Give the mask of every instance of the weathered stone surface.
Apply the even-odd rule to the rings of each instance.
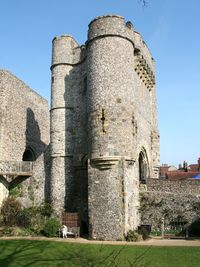
[[[53,40],[52,71],[51,131],[51,198],[55,209],[59,212],[64,208],[71,211],[80,211],[82,224],[89,224],[89,231],[92,238],[103,239],[122,239],[129,229],[136,229],[140,220],[138,211],[139,205],[139,179],[145,179],[149,177],[158,178],[157,168],[159,164],[159,137],[157,123],[157,114],[155,85],[154,62],[150,53],[140,34],[135,32],[131,22],[125,23],[123,16],[107,15],[95,19],[89,24],[88,39],[85,46],[79,46],[71,36],[65,36],[57,37]],[[84,177],[85,181],[80,177]]]
[[[27,207],[40,204],[44,200],[51,201],[58,215],[62,210],[79,213],[81,220],[81,233],[89,233],[91,238],[109,240],[123,238],[129,230],[136,229],[139,224],[152,224],[152,230],[159,230],[164,217],[166,225],[180,216],[190,223],[195,219],[199,210],[200,180],[174,181],[158,180],[159,152],[159,135],[157,121],[157,111],[155,81],[155,70],[154,61],[147,46],[139,33],[135,31],[131,22],[125,23],[124,18],[116,15],[109,15],[95,18],[89,25],[87,45],[79,46],[73,37],[65,35],[54,38],[52,60],[51,113],[50,146],[49,142],[49,115],[47,102],[12,74],[4,70],[0,71],[0,202],[14,189],[23,206]],[[22,159],[27,160],[34,160],[30,173],[30,164],[22,163]]]
[[[8,71],[4,70],[0,70],[0,99],[1,103],[0,108],[0,165],[0,171],[2,176],[0,180],[0,203],[8,194],[8,190],[14,187],[20,186],[19,194],[22,199],[29,199],[34,204],[38,204],[45,199],[45,176],[47,173],[44,164],[44,152],[47,151],[47,147],[49,143],[49,114],[47,101],[45,100],[16,77]],[[22,162],[23,158],[28,156],[23,153],[28,150],[35,161],[31,170],[29,162]],[[29,175],[24,181],[23,177],[17,180],[18,175],[30,174],[31,171],[32,176]],[[11,185],[5,182],[11,182],[13,183]],[[28,160],[27,158],[23,160]]]
[[[153,179],[147,179],[146,183],[148,191],[165,192],[170,193],[187,194],[200,195],[200,179],[195,179],[179,180],[173,181],[165,179],[161,179],[157,180]]]
[[[140,201],[141,223],[144,224],[152,224],[152,230],[161,230],[162,224],[164,219],[165,226],[168,226],[171,222],[181,220],[189,224],[196,220],[199,216],[200,198],[200,179],[194,179],[182,181],[173,181],[165,180],[147,179],[147,185],[146,190],[140,190]]]

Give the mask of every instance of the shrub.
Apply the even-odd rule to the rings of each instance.
[[[151,231],[150,235],[151,233],[151,236],[161,236],[162,234],[161,230],[152,230],[154,231]]]
[[[44,202],[38,207],[38,209],[41,215],[49,217],[52,215],[53,211],[52,205],[50,203]]]
[[[12,196],[14,198],[21,197],[22,195],[22,186],[20,183],[19,185],[11,189],[10,188],[9,194],[10,198]]]
[[[195,221],[190,225],[188,231],[189,229],[189,235],[191,236],[200,237],[200,219],[196,219],[196,221]]]
[[[44,226],[43,232],[45,236],[50,237],[54,237],[58,236],[58,231],[60,227],[61,226],[59,221],[57,220],[59,219],[53,218],[50,219],[49,218]]]
[[[30,208],[25,208],[19,212],[16,219],[17,221],[17,225],[21,227],[28,228],[31,226],[32,215],[31,210]]]
[[[4,226],[6,227],[2,227],[0,232],[0,236],[35,236],[35,234],[31,229],[27,228],[14,227],[10,227]]]
[[[12,234],[12,229],[13,228],[9,227],[5,226],[7,227],[2,228],[1,233],[2,231],[3,237],[4,235],[7,236],[11,236]]]
[[[15,237],[16,236],[36,236],[35,232],[31,229],[29,228],[18,228],[14,230]]]
[[[9,197],[3,201],[1,209],[1,213],[3,220],[4,225],[9,226],[13,226],[17,224],[17,219],[16,221],[17,216],[21,210],[21,206],[20,202],[16,200],[16,199],[12,197]]]
[[[141,239],[141,235],[139,235],[136,231],[130,230],[127,232],[126,238],[125,236],[126,241],[130,242],[134,242],[142,240]]]

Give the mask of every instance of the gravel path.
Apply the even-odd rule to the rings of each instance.
[[[93,244],[102,244],[119,245],[148,246],[189,246],[200,247],[200,240],[181,240],[175,239],[176,240],[170,239],[150,239],[145,241],[135,242],[115,241],[103,241],[89,240],[82,238],[69,238],[65,239],[59,238],[55,238],[37,237],[1,237],[0,240],[11,240],[15,239],[15,240],[19,239],[32,240],[42,240],[62,242],[76,243]]]

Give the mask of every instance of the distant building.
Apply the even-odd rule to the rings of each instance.
[[[192,178],[200,178],[199,176],[200,174],[200,157],[197,164],[193,164],[187,165],[189,164],[185,161],[184,160],[183,164],[179,164],[179,168],[178,169],[174,166],[168,166],[168,164],[164,164],[160,167],[159,172],[159,178],[161,179],[178,180],[182,180]]]
[[[173,171],[177,171],[177,168],[175,166],[166,164],[162,164],[162,166],[160,166],[159,171],[159,178],[161,179],[166,178],[166,174],[169,172]]]

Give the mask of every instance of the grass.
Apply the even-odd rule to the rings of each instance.
[[[159,247],[137,246],[123,246],[87,244],[80,244],[49,241],[21,240],[0,240],[0,267],[11,267],[15,266],[24,267],[44,267],[55,267],[60,266],[65,267],[71,267],[75,266],[82,267],[134,267],[200,267],[200,247]]]

